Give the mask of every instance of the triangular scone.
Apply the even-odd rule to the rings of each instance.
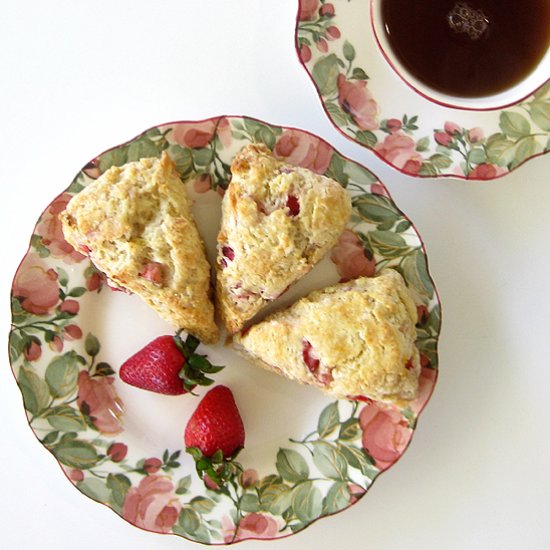
[[[232,178],[223,199],[221,228],[218,237],[217,282],[216,288],[217,306],[228,333],[234,334],[265,305],[279,296],[292,284],[308,272],[334,246],[345,227],[351,213],[351,203],[347,193],[338,182],[303,168],[293,166],[276,159],[264,144],[252,144],[243,148],[233,161],[231,166]]]
[[[112,167],[72,199],[60,216],[66,240],[78,250],[88,255],[97,268],[105,273],[110,280],[138,295],[164,319],[177,328],[186,330],[204,342],[212,343],[218,340],[219,332],[214,320],[214,309],[210,297],[210,266],[206,258],[204,246],[193,218],[185,188],[169,156],[164,153],[161,158],[147,158],[118,167]]]
[[[237,347],[262,367],[302,383],[313,385],[339,398],[368,397],[376,400],[403,403],[416,397],[420,368],[419,353],[415,345],[417,316],[415,304],[400,274],[390,268],[374,278],[364,277],[313,292],[287,309],[277,313],[233,338]]]

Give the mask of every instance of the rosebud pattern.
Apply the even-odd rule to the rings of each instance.
[[[501,177],[527,161],[548,151],[550,136],[550,86],[548,82],[529,97],[515,104],[501,108],[476,111],[474,115],[467,109],[459,110],[419,96],[407,83],[407,77],[397,78],[385,62],[372,63],[372,55],[382,55],[355,42],[357,21],[370,22],[370,2],[347,2],[335,3],[318,0],[301,0],[296,32],[296,41],[300,58],[315,84],[326,113],[336,127],[358,144],[374,151],[385,162],[409,175],[423,177],[451,176],[466,179],[489,180]],[[389,151],[397,141],[387,143],[388,134],[410,140],[409,159]]]
[[[418,415],[425,406],[437,381],[437,340],[439,333],[439,303],[430,279],[425,277],[426,261],[420,238],[409,221],[393,203],[385,187],[365,168],[339,154],[324,140],[307,132],[278,127],[245,117],[225,117],[206,121],[177,123],[151,129],[126,146],[107,152],[85,167],[65,194],[64,201],[115,162],[130,160],[129,151],[153,148],[156,153],[168,149],[199,208],[219,208],[219,198],[230,179],[229,165],[237,149],[254,140],[268,143],[277,157],[335,179],[347,186],[354,203],[354,219],[327,260],[327,272],[335,279],[376,274],[380,265],[400,265],[418,299],[421,369],[419,396],[408,406],[398,407],[361,400],[325,401],[306,415],[300,402],[291,404],[303,418],[278,441],[270,441],[271,452],[255,453],[254,445],[262,446],[262,433],[244,444],[242,467],[230,472],[230,481],[222,486],[210,482],[207,488],[183,454],[182,434],[170,435],[170,450],[158,446],[165,436],[158,410],[185,411],[193,395],[134,397],[133,389],[120,383],[117,365],[106,362],[119,351],[105,348],[111,344],[99,327],[109,326],[111,307],[121,307],[136,297],[112,293],[90,261],[65,247],[53,234],[52,208],[47,208],[41,234],[33,236],[31,247],[15,276],[12,292],[13,327],[10,337],[10,358],[30,424],[44,446],[56,457],[70,481],[84,494],[104,503],[130,523],[152,532],[177,534],[193,541],[218,544],[250,539],[285,537],[307,525],[288,518],[303,517],[312,521],[345,509],[362,498],[378,475],[403,454]],[[385,132],[378,154],[391,157],[411,171],[423,161],[410,134],[412,119],[379,117],[375,113],[366,81],[349,73],[333,91],[362,125],[362,132]],[[331,26],[340,29],[332,2],[310,2],[312,21],[321,21],[329,50],[343,38],[326,39]],[[463,127],[448,144],[484,141],[478,130]],[[300,200],[290,193],[288,216],[299,212]],[[238,261],[238,252],[229,246],[224,253],[226,262]],[[317,372],[314,350],[306,347],[309,366]],[[261,422],[261,410],[252,421],[243,405],[243,423]],[[476,166],[487,173],[498,168],[487,162]],[[122,335],[131,340],[132,333],[119,326]],[[308,46],[312,55],[317,55],[313,40]],[[246,393],[238,398],[246,404]],[[228,347],[219,352],[230,355]]]

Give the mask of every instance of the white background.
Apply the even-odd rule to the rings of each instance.
[[[0,140],[3,261],[1,303],[1,331],[5,343],[0,374],[0,548],[56,550],[173,549],[199,547],[181,538],[147,533],[132,527],[106,508],[84,497],[67,481],[53,457],[42,448],[27,425],[20,394],[8,365],[9,290],[14,272],[26,250],[35,221],[50,200],[67,186],[81,166],[104,149],[126,140],[152,125],[180,119],[198,119],[223,114],[248,114],[270,122],[309,129],[328,140],[343,153],[365,163],[386,183],[399,207],[411,217],[425,241],[432,271],[443,302],[443,331],[440,343],[440,378],[434,396],[422,416],[412,444],[401,461],[378,480],[362,501],[342,514],[321,521],[290,539],[270,543],[244,542],[242,548],[346,548],[358,546],[367,549],[546,549],[550,547],[550,438],[548,397],[550,389],[550,176],[550,155],[532,160],[507,177],[487,183],[445,180],[416,180],[400,174],[338,134],[323,113],[312,84],[298,62],[294,50],[295,0],[157,0],[82,1],[4,1],[0,21]]]

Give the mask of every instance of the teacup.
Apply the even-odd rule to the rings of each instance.
[[[438,90],[413,74],[404,61],[396,53],[388,32],[389,26],[384,17],[383,4],[393,0],[371,0],[370,12],[375,38],[385,59],[402,80],[416,92],[430,101],[449,107],[470,110],[487,110],[501,108],[521,101],[532,94],[547,82],[550,82],[550,39],[538,49],[546,47],[546,51],[532,70],[507,87],[487,95],[456,94]],[[482,10],[476,7],[476,0],[458,0],[454,3],[450,2],[451,9],[445,8],[444,25],[449,25],[449,29],[458,35],[460,40],[481,40],[486,39],[485,34],[492,32],[491,23]],[[409,0],[410,4],[416,11],[423,0]],[[480,41],[474,46],[479,49],[484,43]],[[411,33],[419,30],[411,28]],[[550,32],[550,24],[546,32]],[[517,32],[523,32],[519,27]]]

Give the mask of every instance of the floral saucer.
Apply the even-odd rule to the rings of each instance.
[[[530,159],[547,152],[550,148],[550,80],[525,100],[501,109],[478,111],[455,109],[437,104],[415,92],[394,71],[385,59],[376,42],[371,22],[371,2],[367,0],[299,0],[296,30],[296,47],[300,59],[315,85],[325,111],[338,130],[357,143],[371,150],[380,158],[395,168],[411,176],[432,177],[441,176],[480,180],[490,180],[504,175]]]
[[[298,532],[316,520],[347,508],[361,499],[378,475],[400,459],[412,438],[419,414],[430,397],[437,378],[437,345],[440,328],[440,303],[428,270],[424,246],[411,221],[396,207],[383,184],[369,170],[341,155],[326,142],[305,131],[274,126],[248,117],[219,117],[197,122],[176,122],[152,128],[130,141],[103,153],[84,166],[66,190],[54,199],[38,219],[28,250],[15,275],[12,290],[12,327],[9,344],[11,365],[22,395],[30,426],[44,447],[52,453],[71,482],[85,495],[110,507],[125,520],[140,528],[159,533],[170,533],[207,544],[228,544],[247,539],[276,539]],[[216,377],[216,382],[231,386],[246,426],[246,444],[239,458],[243,470],[218,491],[209,490],[197,476],[192,458],[184,452],[183,435],[186,423],[199,401],[190,394],[173,397],[149,393],[122,383],[116,372],[123,361],[157,335],[173,331],[137,297],[112,290],[92,264],[64,241],[58,217],[70,199],[107,168],[167,151],[172,156],[194,202],[194,213],[211,260],[215,258],[221,198],[228,183],[230,161],[239,149],[251,141],[263,141],[281,158],[337,179],[351,194],[354,210],[349,226],[330,255],[281,299],[283,306],[316,288],[361,275],[371,276],[384,267],[396,269],[404,276],[418,303],[417,343],[422,361],[419,398],[403,409],[371,401],[335,401],[313,388],[301,386],[252,366],[225,345],[200,346],[214,364],[227,366]]]

